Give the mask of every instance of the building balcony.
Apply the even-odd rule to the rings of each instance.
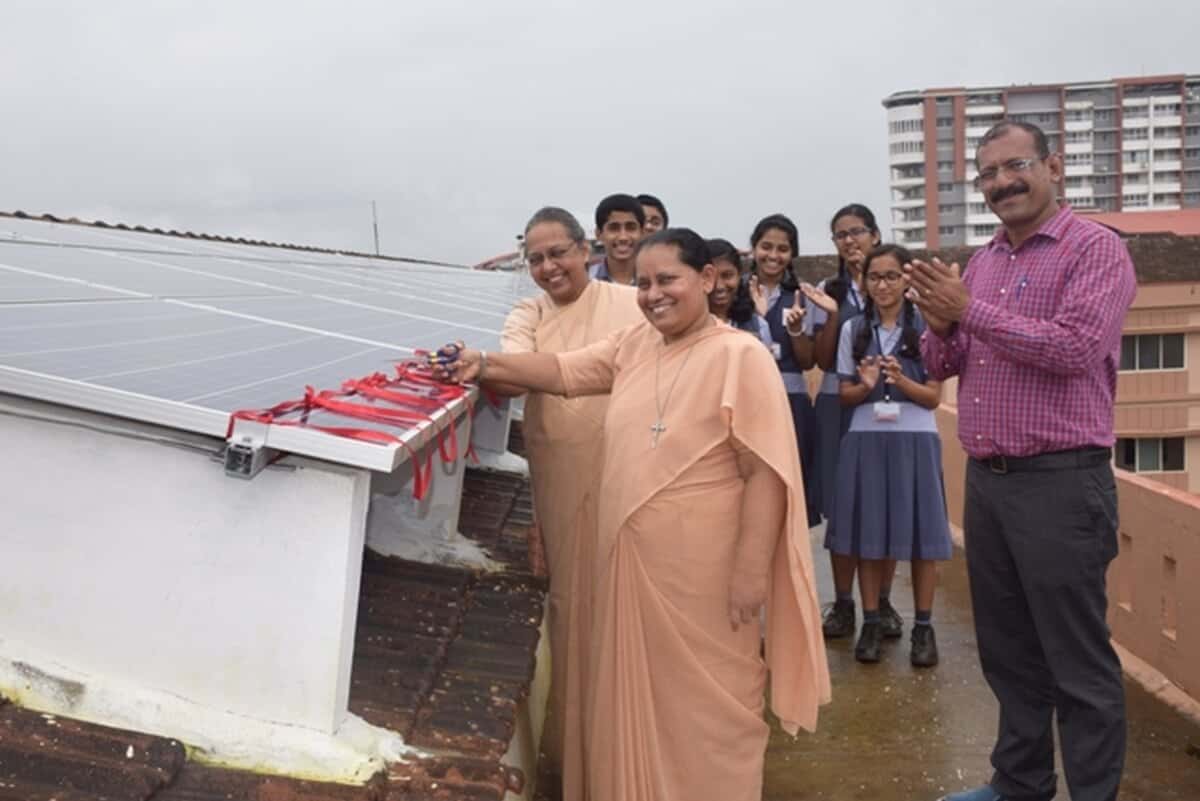
[[[911,164],[923,164],[925,161],[925,155],[922,150],[917,152],[898,153],[889,155],[889,164],[892,166],[899,166]]]
[[[1093,143],[1090,141],[1086,141],[1082,142],[1067,142],[1064,147],[1064,152],[1069,154],[1082,153],[1089,153],[1093,152]]]
[[[972,105],[968,103],[965,107],[965,115],[968,120],[972,117],[1002,115],[1006,112],[1003,105],[996,104],[992,105]]]
[[[1183,124],[1183,118],[1179,113],[1173,112],[1165,115],[1153,114],[1153,120],[1156,127],[1178,126]]]
[[[1155,171],[1176,171],[1182,169],[1182,162],[1178,159],[1172,160],[1155,160],[1153,164]]]
[[[1151,140],[1152,144],[1155,149],[1178,149],[1182,147],[1183,143],[1181,137],[1156,137]]]
[[[896,143],[915,142],[923,145],[924,141],[924,132],[919,130],[917,131],[906,131],[894,133],[889,132],[888,139],[889,143]]]
[[[918,186],[923,186],[926,182],[924,175],[923,176],[910,177],[894,178],[889,182],[889,186],[896,189],[913,187]]]
[[[907,220],[893,221],[892,226],[893,230],[898,231],[910,231],[925,228],[927,222],[924,218],[917,220]]]
[[[1181,181],[1155,181],[1152,185],[1153,192],[1157,194],[1160,193],[1179,193],[1181,190]]]
[[[911,209],[924,207],[926,203],[926,199],[923,195],[919,197],[894,199],[890,206],[894,209]]]
[[[1150,125],[1150,118],[1147,116],[1141,116],[1131,117],[1127,115],[1123,119],[1123,128],[1128,130],[1131,129],[1137,129],[1148,128]]]
[[[1089,131],[1095,128],[1094,120],[1088,119],[1086,120],[1066,120],[1065,125],[1065,131],[1070,132]]]
[[[1065,166],[1065,174],[1068,176],[1085,176],[1093,174],[1093,164],[1069,164]]]
[[[1149,139],[1134,139],[1124,138],[1122,141],[1122,151],[1141,151],[1148,150],[1150,147]]]

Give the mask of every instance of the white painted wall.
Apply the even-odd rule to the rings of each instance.
[[[225,477],[221,464],[200,452],[84,429],[0,414],[0,659],[34,651],[75,673],[160,691],[222,712],[333,733],[345,719],[370,478],[367,472],[290,457],[294,469],[268,469],[249,482]],[[161,720],[146,729],[163,731]]]

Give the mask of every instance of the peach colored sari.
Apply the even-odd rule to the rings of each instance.
[[[583,761],[582,694],[586,679],[590,587],[592,548],[595,530],[594,504],[602,468],[603,425],[609,401],[607,394],[573,399],[531,392],[525,402],[524,434],[534,493],[535,512],[545,546],[550,585],[547,619],[551,652],[551,695],[542,747],[564,780],[564,798],[573,801],[583,798]],[[592,281],[574,303],[559,307],[545,294],[518,303],[506,321],[501,343],[504,351],[560,352],[589,345],[644,318],[636,303],[636,291],[630,287]]]
[[[760,797],[768,728],[763,719],[764,693],[769,674],[773,709],[791,734],[816,727],[818,706],[830,698],[830,685],[814,583],[800,469],[786,393],[771,357],[754,337],[718,324],[664,348],[659,332],[645,322],[582,350],[558,356],[568,395],[612,391],[605,431],[605,461],[598,508],[590,674],[586,709],[588,801],[757,801]],[[737,468],[735,445],[751,450],[778,474],[788,490],[786,521],[775,549],[767,608],[766,662],[760,657],[759,626],[731,628],[727,610],[731,570],[738,537],[743,483]],[[664,429],[655,448],[651,428],[662,405]]]

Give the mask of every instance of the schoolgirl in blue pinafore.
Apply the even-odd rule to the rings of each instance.
[[[869,560],[947,560],[952,552],[942,476],[941,446],[934,411],[910,402],[898,387],[886,383],[882,377],[864,401],[850,410],[848,429],[841,442],[841,453],[838,463],[834,506],[824,543],[832,552]],[[858,315],[841,326],[838,350],[838,380],[859,383],[854,343],[864,325],[873,328],[865,356],[896,356],[905,375],[922,385],[929,379],[918,353],[910,353],[900,346],[905,323],[903,314],[891,330],[881,326],[876,312],[869,317]],[[898,420],[877,419],[877,402],[894,402],[898,408]],[[925,325],[914,309],[914,326],[921,332]]]
[[[771,338],[771,349],[782,376],[787,392],[797,439],[805,485],[805,494],[809,527],[818,525],[821,520],[820,498],[815,478],[816,420],[803,371],[795,356],[791,339],[784,323],[784,311],[793,305],[798,289],[787,289],[778,285],[768,298],[768,309],[765,319]]]
[[[842,439],[850,424],[852,413],[841,405],[839,394],[839,379],[836,368],[825,372],[821,382],[814,409],[815,429],[815,482],[823,514],[828,522],[834,514],[837,479],[837,468]],[[862,314],[865,300],[856,283],[847,273],[838,277],[844,282],[845,294],[839,305],[836,325],[840,326]],[[805,322],[807,334],[812,338],[828,321],[828,315],[809,300]],[[829,291],[829,281],[823,281],[817,286],[824,291]]]

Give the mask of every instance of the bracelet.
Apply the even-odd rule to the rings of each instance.
[[[477,376],[477,381],[481,381],[483,380],[487,365],[487,355],[486,351],[480,350],[479,353],[480,357],[479,362],[479,370]]]
[[[799,331],[794,331],[789,327],[785,326],[786,332],[791,336],[801,336],[805,333],[802,326]]]

